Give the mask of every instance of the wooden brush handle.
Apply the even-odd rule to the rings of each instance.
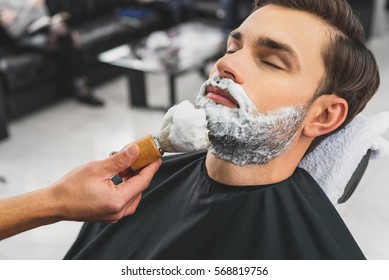
[[[137,159],[130,167],[133,171],[136,171],[141,169],[147,165],[153,162],[162,157],[162,153],[159,150],[156,144],[152,135],[148,135],[144,137],[135,141],[134,143],[138,145],[140,150],[139,155]]]

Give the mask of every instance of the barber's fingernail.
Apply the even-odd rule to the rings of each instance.
[[[131,144],[133,145],[130,145],[127,149],[128,154],[132,156],[133,156],[138,154],[138,149],[137,145]]]

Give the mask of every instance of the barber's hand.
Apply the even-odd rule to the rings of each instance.
[[[161,163],[161,159],[147,166],[136,175],[127,175],[119,185],[115,185],[110,178],[115,175],[121,173],[129,167],[137,158],[139,154],[139,149],[137,145],[131,145],[121,151],[103,160],[91,162],[87,164],[75,169],[55,183],[50,189],[54,204],[53,207],[57,209],[59,220],[69,220],[101,222],[114,223],[123,217],[134,213],[140,201],[143,192],[148,186],[151,180]]]

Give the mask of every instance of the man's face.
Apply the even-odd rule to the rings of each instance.
[[[217,62],[211,74],[211,78],[204,84],[196,101],[198,107],[205,108],[208,120],[209,136],[212,144],[210,148],[211,152],[221,159],[239,165],[265,164],[282,154],[290,146],[302,124],[311,100],[323,76],[324,70],[321,53],[326,27],[317,19],[307,14],[275,6],[267,6],[255,12],[236,30],[232,32],[227,44],[227,54]],[[289,23],[293,21],[293,28]]]
[[[264,113],[276,110],[282,107],[295,106],[307,103],[312,97],[324,75],[324,67],[321,52],[329,31],[328,27],[317,18],[307,13],[293,10],[273,5],[268,5],[256,11],[245,20],[240,27],[231,33],[227,43],[226,55],[217,62],[210,75],[217,71],[223,77],[232,79],[241,86],[259,111]],[[217,95],[211,94],[207,97],[227,106],[233,106]]]

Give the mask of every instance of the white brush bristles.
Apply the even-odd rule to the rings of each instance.
[[[157,136],[162,148],[165,152],[191,152],[205,150],[208,148],[209,144],[207,124],[206,115],[204,109],[197,109],[188,101],[183,101],[183,102],[170,108],[162,120],[162,124],[160,132]]]

